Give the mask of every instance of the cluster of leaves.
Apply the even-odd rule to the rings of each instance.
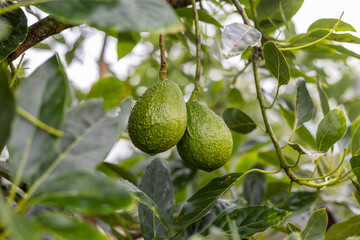
[[[203,90],[199,98],[223,117],[233,134],[234,148],[231,159],[223,169],[208,173],[189,168],[183,164],[175,149],[155,157],[151,157],[129,146],[130,155],[118,157],[115,163],[104,161],[115,143],[120,140],[128,143],[126,125],[132,102],[128,97],[138,98],[144,88],[156,82],[153,72],[158,70],[158,32],[167,32],[168,78],[178,83],[188,98],[194,77],[191,70],[195,63],[192,49],[195,43],[192,8],[174,9],[163,0],[53,1],[35,1],[2,2],[0,12],[0,126],[0,148],[9,153],[9,159],[0,162],[0,169],[2,196],[0,200],[0,238],[23,239],[40,239],[48,236],[57,239],[105,239],[110,235],[120,239],[134,239],[138,233],[146,239],[256,238],[319,239],[341,239],[360,235],[359,203],[360,196],[360,100],[355,94],[359,89],[355,82],[355,72],[347,63],[348,58],[360,58],[357,54],[336,43],[341,42],[359,44],[360,40],[350,33],[356,30],[349,24],[337,19],[321,19],[313,23],[306,33],[297,34],[291,19],[302,5],[303,0],[246,0],[242,2],[255,27],[236,22],[224,27],[220,24],[232,14],[238,14],[230,1],[203,1],[199,15],[203,30]],[[21,80],[8,58],[26,38],[28,31],[26,16],[20,6],[25,6],[31,14],[36,7],[67,24],[76,25],[84,24],[98,29],[117,39],[118,59],[129,56],[136,45],[150,45],[155,50],[148,52],[127,80],[121,81],[114,76],[99,79],[85,95],[68,81],[65,64],[71,65],[86,37],[81,34],[65,56],[53,56],[31,74]],[[276,83],[276,94],[269,93],[271,89],[254,87],[254,74],[262,80],[261,85]],[[342,78],[334,80],[320,62],[332,63]],[[247,68],[260,51],[264,59],[253,69]],[[237,57],[243,64],[224,67],[229,63],[224,58]],[[280,166],[293,174],[291,179],[285,174],[268,170]],[[273,149],[274,138],[274,132],[281,145],[280,149]],[[333,189],[354,193],[345,198]],[[283,154],[286,166],[279,158],[278,152]],[[263,117],[267,110],[270,117]],[[64,33],[63,44],[67,45]]]

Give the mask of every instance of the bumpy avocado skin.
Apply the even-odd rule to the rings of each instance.
[[[128,124],[128,131],[130,138],[135,146],[144,152],[153,155],[167,150],[174,146],[179,142],[185,131],[187,122],[187,112],[186,107],[181,90],[177,84],[169,80],[165,80],[152,85],[138,100],[134,106],[130,114]]]
[[[232,135],[229,129],[222,119],[206,106],[203,105],[197,102],[192,102],[190,101],[186,103],[188,117],[187,128],[183,137],[177,145],[178,152],[185,163],[190,166],[210,172],[224,165],[231,156],[233,145]]]

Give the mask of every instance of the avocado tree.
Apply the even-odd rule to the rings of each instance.
[[[356,69],[350,63],[360,57],[341,43],[360,44],[360,39],[351,33],[356,31],[352,25],[341,20],[344,13],[315,21],[302,33],[297,32],[292,18],[302,6],[303,0],[111,0],[104,1],[84,0],[38,0],[2,1],[0,11],[0,239],[305,239],[344,239],[360,236],[360,88]],[[78,88],[69,78],[69,68],[86,57],[86,41],[95,30],[105,36],[98,59],[99,77],[88,92]],[[28,59],[23,57],[28,49],[54,52],[55,45],[67,50],[54,54],[31,73],[27,72],[28,61],[36,57],[36,52]],[[105,52],[111,48],[108,41],[117,42],[115,51],[120,62],[129,62],[126,76],[121,78],[114,69],[117,65],[105,59]],[[38,19],[33,25],[27,23],[31,14]],[[76,30],[76,40],[67,36]]]

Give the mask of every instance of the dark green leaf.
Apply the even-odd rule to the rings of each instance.
[[[321,104],[321,106],[324,116],[330,111],[329,103],[328,102],[328,98],[326,94],[322,88],[321,85],[319,77],[317,80],[317,89],[318,91]]]
[[[91,89],[88,95],[88,98],[103,98],[104,100],[104,110],[109,109],[118,106],[123,99],[131,94],[131,86],[128,81],[121,81],[115,77],[105,77],[107,78],[102,78],[92,85]]]
[[[175,192],[179,191],[188,186],[194,178],[196,174],[197,170],[196,169],[187,167],[181,159],[175,159],[170,162],[167,166],[169,169],[172,182],[174,189]]]
[[[212,179],[212,180],[192,195],[187,201],[183,207],[177,219],[177,222],[183,225],[187,226],[194,222],[198,220],[205,215],[206,215],[216,201],[227,191],[231,188],[242,175],[239,171],[238,173],[233,173]]]
[[[72,61],[73,61],[76,56],[76,52],[79,48],[84,40],[85,40],[85,37],[82,33],[75,42],[71,50],[69,51],[65,54],[65,58],[67,65],[70,65]],[[50,49],[51,51],[51,48]]]
[[[60,62],[55,55],[39,67],[21,84],[16,93],[18,106],[22,108],[35,117],[53,128],[62,130],[67,94],[68,81]],[[54,153],[56,145],[58,144],[59,138],[37,127],[21,116],[17,114],[12,127],[12,132],[8,147],[11,158],[9,162],[10,167],[14,170],[19,168],[26,161],[23,174],[23,179],[28,181],[36,175],[43,164],[49,161],[49,157]]]
[[[317,192],[297,191],[299,192],[292,192],[290,195],[289,199],[283,204],[279,207],[279,208],[290,211],[295,211],[303,209],[307,207],[313,203],[317,198],[320,194]],[[285,192],[271,199],[272,204],[276,204],[280,203],[286,198],[287,192]]]
[[[315,240],[324,239],[328,220],[326,210],[323,208],[324,209],[320,209],[313,212],[312,213],[309,218],[304,229],[302,230],[301,234],[301,238],[304,240]]]
[[[232,130],[243,134],[246,134],[254,130],[257,126],[257,124],[245,113],[239,109],[235,108],[229,108],[225,110],[223,114],[223,118],[228,127]]]
[[[296,225],[289,222],[288,224],[287,222],[286,229],[288,233],[289,234],[293,232],[301,232],[301,228]]]
[[[54,173],[66,172],[70,169],[74,170],[77,169],[82,170],[95,171],[96,166],[106,158],[112,147],[120,137],[124,129],[126,128],[127,120],[131,107],[131,100],[125,100],[121,105],[121,111],[118,116],[114,117],[107,116],[107,115],[102,108],[103,103],[102,100],[97,99],[87,101],[69,109],[64,126],[64,136],[61,141],[59,153],[54,161],[60,162],[55,169]]]
[[[344,136],[346,132],[346,120],[345,115],[343,111],[339,109],[333,109],[322,119],[318,126],[318,127],[316,135],[316,140],[319,152],[320,151],[327,152],[331,146],[332,146]]]
[[[350,162],[352,169],[352,170],[356,177],[359,184],[360,184],[360,155],[358,156],[352,156],[351,160],[350,158]]]
[[[21,8],[16,8],[15,10],[11,11],[1,14],[0,19],[3,24],[6,22],[9,28],[4,29],[5,33],[1,32],[1,35],[5,34],[10,36],[2,38],[3,36],[0,37],[0,63],[11,53],[16,49],[21,42],[23,42],[26,37],[28,29],[27,26],[27,19],[24,13]],[[3,0],[0,4],[0,7],[3,8],[10,6],[11,4]]]
[[[321,19],[317,20],[309,26],[309,27],[307,31],[309,32],[315,29],[326,29],[331,30],[335,25],[338,21],[338,19]],[[340,21],[338,25],[335,29],[335,31],[351,31],[356,32],[356,30],[349,24],[345,22],[341,21]]]
[[[126,207],[130,204],[132,199],[130,194],[126,187],[118,181],[112,179],[102,175],[94,173],[82,171],[69,170],[65,173],[51,176],[37,189],[30,200],[31,204],[40,203],[71,208],[84,214],[111,213]]]
[[[16,214],[13,210],[8,208],[2,197],[0,197],[0,216],[1,222],[4,226],[10,233],[11,239],[18,240],[40,240],[42,239],[38,231],[30,221],[22,216]]]
[[[244,24],[238,23],[233,23],[226,26],[222,34],[221,39],[222,54],[227,58],[233,57],[239,55],[243,52],[249,47],[255,46],[259,46],[261,38],[261,33],[256,29]]]
[[[57,239],[85,239],[104,240],[109,239],[105,235],[101,234],[96,228],[96,227],[88,224],[84,222],[81,222],[73,216],[69,216],[59,212],[45,212],[36,217],[35,222],[38,228],[39,228],[53,236]]]
[[[181,30],[182,28],[181,22],[176,14],[169,4],[161,0],[109,0],[105,1],[87,0],[70,0],[68,1],[57,0],[49,2],[36,5],[44,11],[68,23],[75,24],[84,24],[84,23],[102,30],[139,32],[147,31],[159,31],[176,32]]]
[[[170,220],[173,214],[174,208],[174,193],[169,173],[167,169],[163,164],[159,158],[155,158],[152,162],[146,169],[141,179],[140,189],[151,198],[158,207],[162,215],[167,222],[171,222]],[[154,213],[150,208],[145,205],[140,203],[138,206],[138,211],[142,233],[145,239],[150,239],[155,236],[165,238],[169,237],[168,236],[166,228],[161,224],[158,218],[155,218]]]
[[[290,69],[285,57],[281,51],[279,50],[274,42],[268,42],[264,44],[263,51],[265,62],[265,63],[268,69],[273,76],[275,78],[278,80],[278,84],[279,86],[288,84],[288,83],[290,79]]]
[[[358,125],[354,132],[351,136],[351,152],[353,156],[360,155],[360,125]]]
[[[116,178],[120,178],[119,177],[129,181],[135,185],[139,184],[136,182],[138,181],[136,176],[126,168],[112,163],[106,162],[102,162],[101,164],[97,166],[97,170],[98,170],[108,175],[109,176]]]
[[[0,64],[0,107],[1,105],[0,112],[0,124],[1,128],[0,135],[0,152],[2,151],[6,143],[8,138],[9,138],[12,122],[15,116],[15,100],[12,91],[11,91],[9,86],[10,82],[10,75],[9,75],[5,65],[4,64]]]
[[[141,37],[139,33],[120,33],[118,34],[117,51],[118,59],[120,59],[130,53],[139,41],[140,41]]]
[[[356,215],[358,216],[354,216],[343,222],[334,224],[330,228],[326,233],[325,238],[325,240],[331,240],[346,239],[350,237],[356,236],[360,236],[360,215]]]
[[[244,197],[248,204],[249,205],[253,206],[254,205],[260,205],[263,201],[266,190],[266,181],[265,174],[258,172],[252,172],[245,176],[243,184],[243,193]],[[256,165],[251,168],[259,168],[262,166],[258,166]]]
[[[301,7],[304,0],[261,0],[259,4],[257,6],[257,11],[259,20],[271,19],[274,20],[279,20],[283,21],[283,19],[282,15],[284,16],[287,21],[289,21],[296,13],[300,8]],[[281,14],[281,9],[280,11],[281,6],[283,10],[283,14]]]
[[[214,221],[214,225],[219,227],[226,231],[230,231],[229,230],[228,222],[226,220],[226,216],[229,216],[229,218],[236,221],[237,230],[242,238],[247,238],[253,235],[258,232],[262,232],[271,226],[276,225],[282,222],[286,216],[290,215],[291,213],[287,211],[274,208],[267,206],[250,206],[234,210],[226,215],[223,213]]]
[[[298,128],[313,117],[314,111],[314,106],[308,91],[306,87],[306,82],[302,79],[297,79],[296,83],[297,95],[296,93],[295,117],[295,121],[294,128]]]
[[[222,25],[214,18],[205,11],[200,9],[196,11],[198,11],[198,14],[199,20],[207,23],[215,25],[217,27],[223,28],[222,27]],[[193,10],[192,8],[178,8],[180,9],[176,9],[176,13],[177,13],[179,17],[189,18],[194,19]]]

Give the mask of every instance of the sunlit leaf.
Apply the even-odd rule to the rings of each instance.
[[[360,215],[356,215],[343,222],[337,223],[332,225],[328,231],[327,231],[325,236],[325,240],[329,240],[346,239],[350,237],[356,236],[360,236]]]
[[[301,238],[304,240],[315,240],[324,239],[328,220],[326,210],[323,208],[324,209],[320,209],[313,212],[312,213],[309,218],[304,229],[302,230],[301,234]]]
[[[137,44],[140,41],[141,37],[139,33],[120,33],[118,34],[117,51],[118,59],[120,59],[130,53]]]
[[[261,34],[257,29],[241,23],[233,23],[226,26],[222,34],[221,39],[222,53],[226,59],[232,57],[239,55],[243,52],[249,47],[256,46],[260,46]]]
[[[223,118],[228,127],[232,130],[243,134],[246,134],[254,130],[257,126],[257,124],[245,113],[239,109],[235,108],[229,108],[225,110],[223,114]]]
[[[318,150],[323,152],[327,152],[331,146],[332,146],[337,142],[345,135],[346,131],[346,120],[345,115],[343,111],[339,109],[333,109],[322,119],[318,126],[317,132],[316,135],[316,140],[318,148]]]
[[[297,79],[296,84],[297,93],[295,103],[296,101],[295,110],[295,121],[294,128],[298,128],[306,122],[312,119],[314,112],[314,106],[309,93],[306,87],[306,82],[302,79]]]
[[[316,29],[326,29],[331,30],[338,21],[338,19],[321,19],[317,20],[309,26],[308,30],[307,30],[308,32],[313,30]],[[356,32],[356,30],[349,24],[343,21],[340,21],[338,25],[335,29],[335,31],[351,31]]]
[[[360,184],[360,155],[358,156],[352,156],[352,158],[350,160],[351,167],[353,172],[356,177],[359,184]]]

